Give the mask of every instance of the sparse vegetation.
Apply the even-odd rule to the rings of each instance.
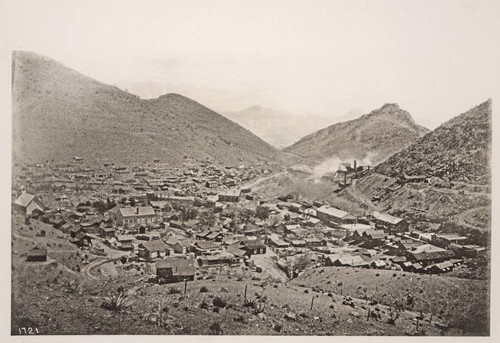
[[[172,286],[168,288],[168,293],[171,294],[179,294],[181,293],[181,289],[177,287],[173,286]]]

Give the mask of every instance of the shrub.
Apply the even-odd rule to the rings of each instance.
[[[177,287],[171,286],[170,288],[169,286],[168,293],[171,294],[180,294],[181,292],[181,290]]]
[[[223,297],[217,296],[213,299],[213,304],[214,306],[223,308],[226,307],[227,303],[227,302]]]
[[[200,289],[200,293],[208,292],[208,288],[206,286],[202,286]]]
[[[200,308],[203,309],[208,309],[209,307],[208,303],[205,302],[207,301],[203,301],[200,305]]]
[[[126,306],[126,296],[124,292],[119,290],[117,294],[113,294],[110,298],[105,300],[101,305],[103,308],[114,311],[119,312],[122,308]]]
[[[283,328],[283,325],[279,323],[278,323],[274,325],[274,330],[278,332],[281,332]]]
[[[210,327],[211,333],[215,335],[221,335],[223,334],[223,330],[221,325],[220,322],[214,322]]]
[[[233,320],[237,322],[244,323],[242,324],[247,324],[248,322],[248,320],[244,317],[241,315],[235,316]]]

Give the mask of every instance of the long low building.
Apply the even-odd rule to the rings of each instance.
[[[325,205],[317,209],[317,218],[323,221],[327,222],[331,222],[339,224],[352,224],[356,223],[357,218],[351,214],[345,211]]]
[[[369,267],[369,263],[363,260],[360,255],[340,254],[334,254],[332,255],[327,255],[325,261],[325,266],[334,266],[355,267]]]

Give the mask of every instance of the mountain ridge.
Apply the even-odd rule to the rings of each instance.
[[[433,176],[441,178],[447,181],[462,181],[467,182],[471,181],[485,184],[489,182],[491,177],[491,172],[485,166],[490,166],[491,142],[491,133],[492,101],[490,99],[449,120],[414,143],[391,157],[386,161],[375,168],[376,171],[389,176],[395,176],[404,174]]]
[[[159,158],[174,163],[179,163],[188,157],[198,159],[212,158],[223,164],[277,162],[281,154],[271,146],[244,128],[196,101],[175,93],[165,94],[153,99],[141,99],[133,94],[90,78],[50,58],[30,52],[16,51],[13,55],[12,101],[13,105],[13,153],[15,158],[39,161],[67,159],[77,155],[92,160],[106,159],[124,162],[143,161]]]
[[[293,153],[306,158],[313,158],[319,161],[334,157],[342,159],[369,159],[372,164],[377,164],[407,146],[420,137],[426,134],[429,130],[417,124],[408,112],[401,109],[398,104],[388,103],[377,109],[354,119],[334,124],[305,136],[297,142],[285,148],[285,152]]]

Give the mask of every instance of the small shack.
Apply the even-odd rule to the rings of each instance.
[[[32,249],[28,252],[27,259],[28,262],[46,262],[47,260],[47,250],[43,248],[37,248],[37,247]]]
[[[171,257],[173,258],[168,258],[156,261],[156,270],[157,278],[160,283],[169,283],[185,281],[185,280],[190,281],[194,280],[196,272],[195,260],[190,258],[179,258]]]

